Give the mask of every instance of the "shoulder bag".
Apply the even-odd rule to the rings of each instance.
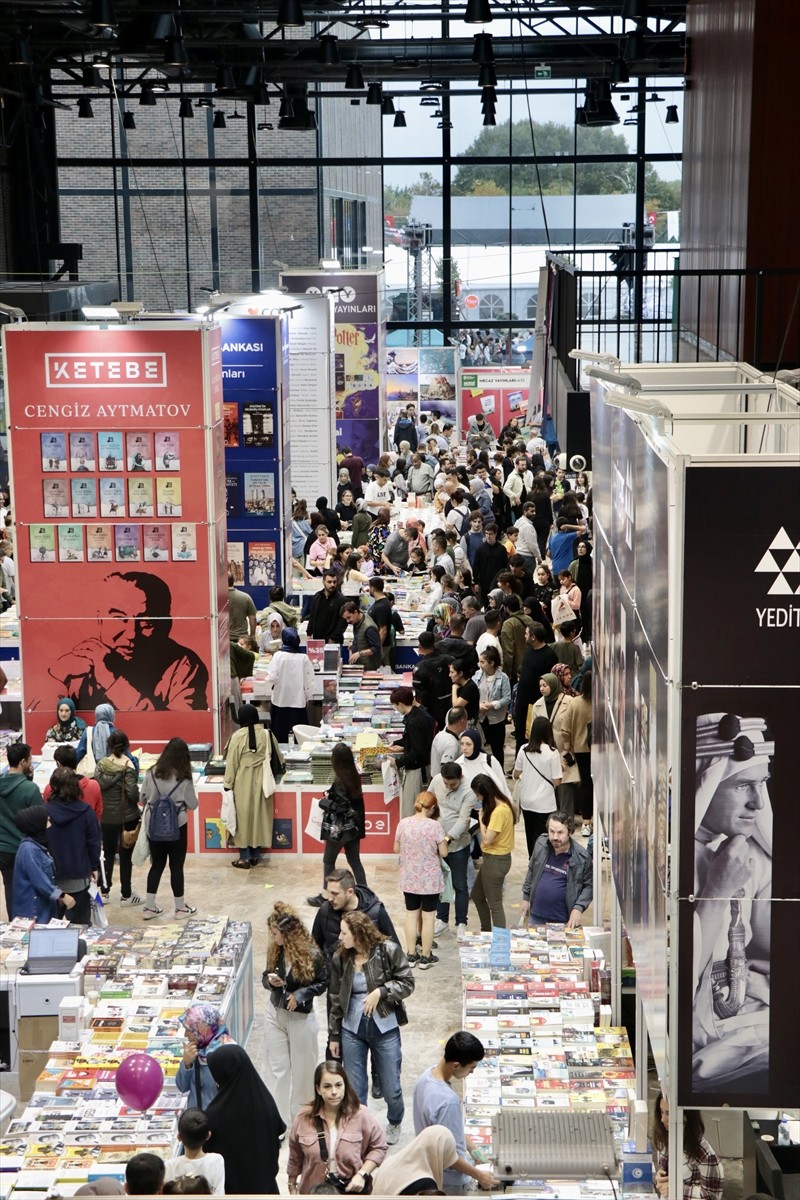
[[[324,1125],[321,1118],[317,1115],[314,1120],[319,1146],[320,1157],[326,1168],[325,1180],[338,1194],[345,1194],[351,1180],[342,1176],[328,1168],[329,1157]],[[363,1173],[364,1186],[362,1192],[354,1194],[361,1195],[370,1194],[372,1190],[372,1179],[370,1173]]]

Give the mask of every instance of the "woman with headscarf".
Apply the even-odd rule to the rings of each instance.
[[[241,728],[232,735],[225,752],[226,768],[223,782],[224,787],[233,791],[236,813],[236,830],[233,840],[240,856],[231,863],[233,867],[248,870],[260,861],[260,850],[262,846],[269,848],[272,842],[273,806],[275,783],[270,766],[270,739],[260,720],[258,710],[251,704],[241,706],[236,717]]]
[[[66,742],[79,742],[86,729],[86,722],[81,718],[76,716],[76,707],[73,701],[67,697],[61,697],[58,702],[56,712],[57,722],[46,731],[45,741]]]
[[[184,1045],[182,1059],[175,1078],[177,1090],[188,1096],[187,1108],[206,1109],[217,1094],[217,1086],[208,1067],[208,1057],[224,1044],[235,1044],[218,1008],[209,1004],[192,1004],[179,1019],[184,1031]]]
[[[50,821],[48,843],[55,862],[55,880],[62,892],[70,894],[76,902],[68,911],[67,920],[77,924],[91,924],[91,905],[89,885],[99,866],[101,843],[100,825],[94,812],[82,799],[77,774],[68,768],[58,767],[50,778],[52,793],[46,809]]]
[[[542,675],[539,685],[541,695],[529,710],[529,724],[537,717],[544,717],[550,722],[555,745],[561,756],[561,783],[557,788],[557,808],[573,817],[575,809],[575,793],[580,780],[580,776],[575,755],[565,749],[566,741],[563,725],[567,717],[574,693],[570,696],[563,688],[560,675],[554,666],[553,671]],[[560,663],[555,666],[569,673],[569,667]]]
[[[432,615],[427,628],[439,638],[451,637],[450,625],[453,609],[450,604],[441,601],[432,608]]]
[[[768,784],[775,747],[763,718],[716,712],[697,716],[696,747],[693,938],[695,991],[693,1013],[693,1048],[692,1081],[696,1090],[712,1092],[766,1092],[770,1074],[770,982],[773,816]]]
[[[428,1194],[436,1192],[442,1193],[444,1171],[454,1166],[459,1157],[453,1133],[443,1125],[433,1125],[427,1127],[401,1150],[385,1159],[373,1174],[373,1191],[377,1194],[391,1196]]]
[[[592,546],[588,538],[580,537],[575,542],[576,558],[570,562],[569,572],[580,591],[581,597],[580,615],[584,640],[591,640],[591,632],[593,572]]]
[[[315,684],[313,665],[307,655],[300,649],[300,638],[296,630],[284,629],[281,635],[281,649],[274,655],[266,676],[272,685],[271,700],[271,728],[279,743],[286,743],[295,725],[307,723],[307,705],[313,699]]]
[[[90,765],[93,757],[94,765],[106,756],[108,739],[115,728],[114,721],[115,711],[112,705],[108,703],[103,703],[95,707],[95,723],[93,727],[85,727],[76,749],[77,759],[79,765],[91,746],[91,757],[88,764],[83,765],[82,770],[93,769]]]
[[[55,867],[48,846],[46,829],[49,823],[48,811],[45,805],[37,804],[19,811],[14,816],[14,823],[23,836],[14,860],[13,889],[13,903],[9,916],[13,918],[20,917],[32,919],[39,924],[47,924],[51,919],[63,917],[65,911],[74,908],[75,902],[72,896],[65,893],[55,882]]]
[[[274,611],[268,614],[266,625],[259,638],[259,650],[263,653],[273,653],[281,647],[282,643],[281,639],[285,623],[282,615]]]
[[[204,1148],[207,1153],[220,1153],[225,1161],[225,1184],[227,1194],[254,1195],[279,1195],[277,1180],[281,1139],[287,1129],[273,1098],[244,1049],[234,1043],[221,1046],[208,1059],[209,1070],[219,1089],[207,1110],[211,1135]]]

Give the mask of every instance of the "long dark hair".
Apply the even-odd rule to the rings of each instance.
[[[689,1162],[698,1160],[701,1150],[701,1144],[705,1131],[704,1123],[699,1113],[694,1110],[684,1110],[683,1152]],[[668,1146],[668,1131],[662,1120],[661,1111],[661,1103],[664,1098],[660,1091],[655,1101],[652,1134],[652,1145],[659,1152],[666,1153]]]
[[[580,694],[582,698],[591,701],[592,697],[592,670],[588,669],[584,674],[581,683],[581,687]]]
[[[331,763],[336,780],[340,783],[343,789],[351,799],[363,799],[363,791],[361,781],[350,746],[343,742],[339,742],[333,748],[331,754]]]
[[[327,1060],[318,1064],[314,1074],[314,1097],[312,1102],[310,1115],[312,1119],[321,1114],[324,1107],[324,1102],[317,1089],[320,1084],[324,1073],[332,1074],[343,1079],[345,1087],[345,1095],[339,1110],[337,1125],[339,1122],[339,1118],[346,1119],[355,1114],[360,1107],[360,1101],[341,1063],[334,1060]]]
[[[532,723],[527,749],[535,753],[540,752],[542,745],[545,744],[551,749],[555,750],[552,727],[550,721],[544,717],[535,717]]]
[[[69,803],[80,799],[80,790],[79,779],[75,771],[65,766],[59,766],[53,772],[50,778],[50,784],[53,798]]]
[[[177,781],[181,781],[193,778],[188,746],[183,738],[173,737],[167,743],[153,768],[153,775],[161,779],[172,777]]]
[[[483,823],[487,825],[499,801],[509,805],[508,797],[501,790],[493,777],[485,773],[480,773],[473,778],[471,786],[472,791],[481,799]]]

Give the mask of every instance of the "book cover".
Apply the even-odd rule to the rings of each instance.
[[[112,537],[110,524],[87,526],[86,536],[88,561],[97,562],[110,561],[112,556]]]
[[[74,472],[92,472],[96,470],[96,461],[95,438],[93,433],[81,432],[77,433],[71,432],[69,436],[70,456],[70,469]]]
[[[138,432],[126,432],[126,452],[127,470],[134,472],[148,472],[152,470],[153,462],[152,435],[148,433]]]
[[[169,546],[169,526],[165,524],[153,524],[143,526],[143,555],[144,561],[168,561],[170,557]]]
[[[66,433],[48,432],[40,434],[42,468],[43,472],[52,472],[67,471],[67,455],[66,448],[67,444]]]
[[[130,476],[128,480],[128,495],[129,513],[131,517],[153,517],[153,480],[148,477]]]
[[[165,478],[156,478],[156,504],[158,516],[180,517],[182,513],[181,492],[181,479]]]
[[[50,524],[47,525],[31,525],[29,529],[30,547],[30,562],[54,562],[56,557],[55,548],[55,527]]]
[[[44,479],[42,483],[43,495],[43,514],[46,518],[69,517],[68,485],[66,479]]]
[[[248,585],[253,586],[272,586],[276,584],[276,566],[277,548],[275,542],[249,542],[248,547]]]
[[[224,439],[226,447],[238,448],[240,444],[239,429],[239,412],[238,403],[234,402],[223,402],[223,409]]]
[[[234,584],[239,585],[245,583],[244,558],[244,542],[228,542],[227,544],[227,550],[228,570],[234,575]]]
[[[119,476],[101,477],[99,481],[100,505],[100,515],[104,517],[126,517],[126,511],[124,478]]]
[[[139,525],[118,524],[114,527],[115,559],[119,562],[126,562],[139,561],[141,557],[141,544],[140,529]]]
[[[78,476],[70,480],[72,512],[72,517],[97,517],[97,481],[92,478],[85,478]]]
[[[258,448],[272,448],[274,444],[274,418],[271,404],[250,402],[243,405],[242,410],[242,423],[243,443],[245,447]]]
[[[58,558],[60,562],[85,562],[83,531],[83,527],[79,525],[62,524],[57,527],[58,533]]]
[[[170,431],[162,432],[155,432],[154,442],[155,448],[154,453],[156,471],[180,471],[180,433]]]
[[[172,559],[178,561],[197,561],[197,548],[196,525],[176,523],[171,526],[172,542]]]
[[[97,434],[98,452],[98,470],[103,471],[119,471],[125,468],[123,448],[123,434],[119,431],[102,431]]]
[[[243,505],[244,515],[261,517],[275,515],[275,476],[271,473],[244,473],[244,501]]]
[[[241,516],[241,477],[237,474],[226,474],[225,478],[226,488],[226,514],[229,518]]]

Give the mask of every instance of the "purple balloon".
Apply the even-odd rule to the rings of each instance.
[[[123,1060],[117,1069],[115,1082],[118,1095],[126,1107],[138,1110],[147,1110],[159,1097],[163,1088],[164,1076],[159,1062],[151,1055],[144,1053],[134,1053]]]

